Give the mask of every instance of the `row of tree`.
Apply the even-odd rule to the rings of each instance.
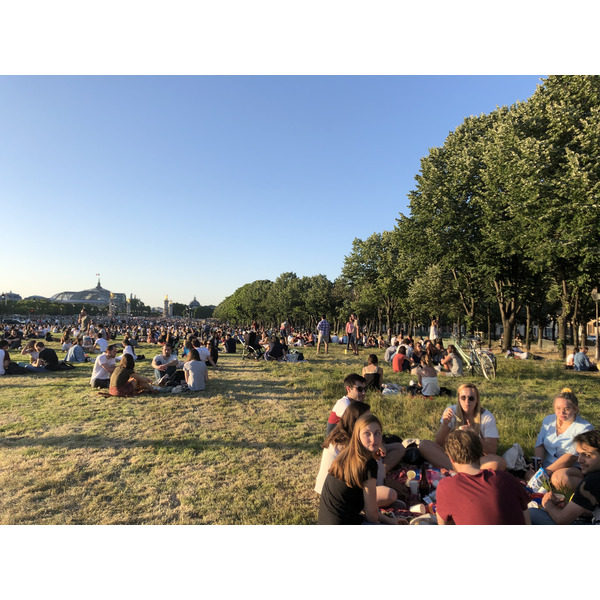
[[[449,135],[442,147],[434,148],[422,159],[415,189],[409,193],[410,215],[401,214],[393,230],[354,240],[351,254],[345,258],[340,277],[333,284],[323,276],[297,278],[292,272],[281,275],[275,282],[259,281],[241,287],[216,308],[215,316],[237,322],[261,321],[269,324],[284,318],[311,325],[321,312],[344,320],[352,309],[364,321],[384,323],[386,328],[399,321],[412,325],[436,317],[442,321],[465,325],[467,331],[486,329],[491,333],[496,318],[503,324],[503,349],[511,348],[517,319],[523,314],[528,333],[533,322],[542,328],[555,318],[559,326],[559,349],[564,357],[569,321],[577,337],[577,326],[592,317],[594,305],[590,292],[599,285],[600,273],[600,76],[550,76],[527,101],[467,119]]]

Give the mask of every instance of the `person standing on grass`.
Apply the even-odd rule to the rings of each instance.
[[[90,386],[93,388],[109,388],[110,384],[110,378],[116,367],[117,344],[112,344],[106,347],[106,351],[98,356],[95,361],[90,381]]]
[[[438,525],[452,524],[461,525],[516,525],[531,524],[528,507],[529,499],[522,484],[511,473],[481,468],[480,463],[483,458],[483,446],[480,438],[474,431],[457,429],[449,433],[445,442],[445,450],[451,461],[453,470],[458,474],[453,477],[443,478],[439,483],[436,495],[436,509]]]
[[[326,320],[325,315],[322,315],[321,321],[317,324],[318,336],[317,345],[317,349],[316,354],[319,354],[320,350],[321,343],[324,343],[325,350],[325,354],[328,354],[329,342],[329,337],[331,328],[330,323]]]
[[[351,346],[354,354],[358,354],[357,341],[357,332],[354,319],[354,315],[351,314],[347,323],[345,330],[347,338],[347,351]]]
[[[208,370],[205,362],[201,361],[198,351],[194,348],[189,351],[188,360],[184,363],[183,368],[186,383],[190,391],[204,391],[206,382],[208,381]]]
[[[345,410],[350,403],[358,401],[363,402],[365,397],[366,389],[366,379],[362,376],[355,373],[351,373],[345,378],[344,383],[346,390],[346,395],[336,402],[330,414],[327,425],[326,431],[326,435],[329,435],[341,418]]]

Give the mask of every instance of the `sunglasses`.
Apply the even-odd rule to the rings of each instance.
[[[458,397],[462,400],[476,400],[476,397],[474,396],[469,396],[461,395]]]
[[[354,386],[355,389],[359,392],[364,392],[366,391],[366,387],[358,386]]]

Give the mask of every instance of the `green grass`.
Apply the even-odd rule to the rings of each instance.
[[[326,424],[332,405],[345,393],[341,382],[349,372],[361,372],[367,352],[358,357],[344,354],[342,346],[334,346],[328,356],[316,356],[313,348],[302,349],[309,362],[298,364],[276,364],[243,360],[240,355],[220,355],[218,371],[210,370],[207,390],[199,393],[144,395],[133,398],[104,398],[88,386],[92,363],[77,365],[74,371],[45,375],[0,377],[0,524],[308,524],[316,522],[318,500],[313,490]],[[517,441],[530,455],[543,417],[552,412],[553,395],[567,385],[579,396],[581,416],[600,426],[600,408],[598,404],[598,375],[567,372],[555,361],[517,361],[498,356],[498,378],[492,382],[477,380],[485,407],[495,415],[499,427],[501,453]],[[432,440],[443,410],[454,398],[423,399],[398,395],[382,396],[372,392],[366,399],[384,424],[384,432]],[[159,350],[143,344],[139,351],[149,358],[138,364],[139,372],[151,376],[150,360]],[[410,374],[395,374],[384,364],[384,381],[407,384]],[[454,390],[463,379],[445,378],[440,383]],[[10,352],[13,359],[21,360],[17,351]],[[382,362],[384,351],[376,351]]]

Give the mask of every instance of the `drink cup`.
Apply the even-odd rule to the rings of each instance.
[[[412,479],[409,483],[410,490],[411,494],[418,494],[419,482],[418,480]]]

